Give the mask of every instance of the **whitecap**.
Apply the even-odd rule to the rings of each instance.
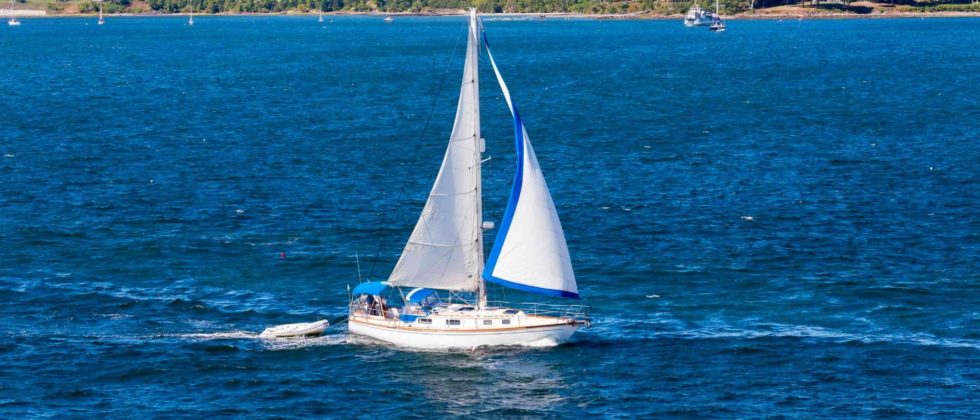
[[[339,345],[347,344],[349,342],[347,334],[332,334],[330,335],[323,335],[318,337],[300,338],[273,338],[255,337],[262,341],[263,348],[274,351],[285,350],[292,350],[313,347],[317,347]]]
[[[217,340],[240,339],[258,339],[258,333],[246,331],[236,330],[236,331],[205,333],[192,333],[171,335],[174,337],[195,340],[202,341]]]

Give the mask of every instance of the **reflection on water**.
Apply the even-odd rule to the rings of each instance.
[[[554,362],[561,358],[551,353],[560,350],[517,347],[490,349],[481,348],[471,351],[449,351],[437,350],[409,351],[393,348],[378,341],[351,336],[348,343],[360,345],[354,347],[355,355],[361,370],[384,377],[383,382],[393,398],[403,396],[412,401],[423,401],[436,412],[458,415],[491,414],[496,415],[527,415],[549,412],[560,408],[572,386],[561,370],[562,366]]]
[[[399,363],[397,368],[392,370],[390,380],[394,383],[416,388],[426,401],[443,406],[447,413],[456,415],[489,414],[510,415],[546,412],[556,408],[563,398],[561,391],[570,388],[560,371],[555,370],[553,365],[533,358],[533,349],[507,349],[503,350],[481,350],[465,353],[426,353],[404,354],[404,363]]]

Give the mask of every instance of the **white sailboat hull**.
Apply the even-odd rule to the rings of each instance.
[[[580,325],[576,324],[568,324],[490,331],[412,330],[407,328],[389,327],[350,319],[349,324],[349,333],[370,337],[402,347],[433,349],[471,348],[489,346],[514,346],[547,347],[555,346],[568,341]]]

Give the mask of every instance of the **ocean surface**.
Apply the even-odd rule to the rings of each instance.
[[[93,18],[23,19],[22,27],[0,29],[0,417],[276,416],[439,417],[447,416],[614,417],[679,415],[696,417],[944,415],[970,417],[980,410],[980,19],[730,21],[726,34],[683,27],[680,21],[486,21],[487,35],[524,118],[562,218],[583,300],[592,310],[594,325],[559,347],[484,349],[462,352],[413,352],[348,337],[343,323],[319,338],[294,341],[260,341],[255,334],[272,324],[344,318],[348,284],[387,277],[416,220],[448,141],[460,82],[466,25],[463,17],[399,18],[387,25],[377,17],[240,17],[198,17],[192,28],[181,17],[111,18],[100,28]],[[484,56],[482,121],[491,159],[485,166],[487,220],[499,221],[509,192],[514,158],[511,121]],[[492,297],[514,301],[537,298],[494,287]]]

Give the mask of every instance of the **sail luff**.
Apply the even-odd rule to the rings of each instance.
[[[454,126],[440,169],[419,219],[389,279],[391,285],[463,291],[480,291],[483,282],[480,277],[483,261],[481,233],[482,217],[480,181],[480,148],[478,63],[479,41],[477,35],[475,14],[471,14],[469,33],[462,81]]]

